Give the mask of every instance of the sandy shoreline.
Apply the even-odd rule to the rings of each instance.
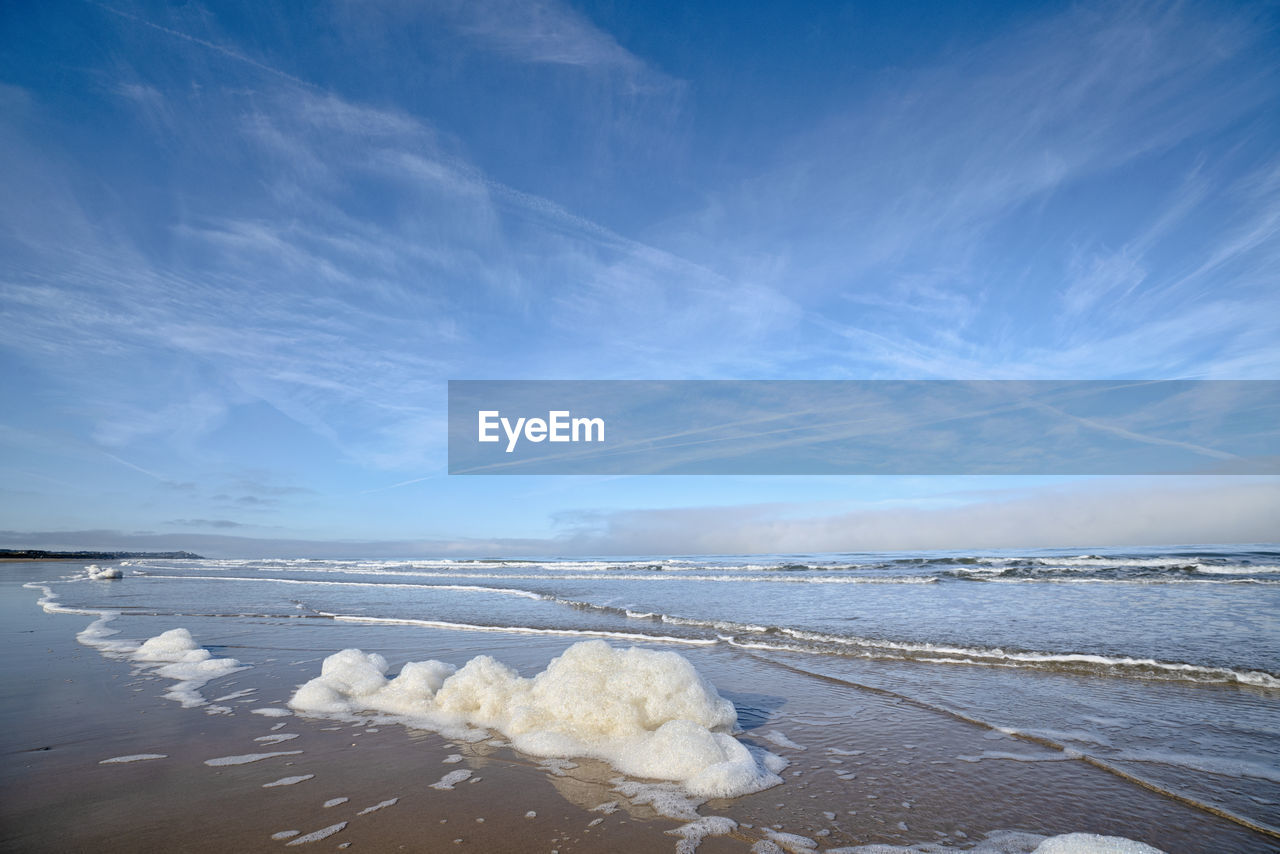
[[[40,611],[37,591],[19,586],[32,575],[13,568],[0,589],[6,681],[0,742],[8,759],[0,774],[0,848],[15,851],[124,850],[226,851],[282,850],[303,836],[345,823],[329,837],[295,847],[327,851],[344,844],[367,851],[675,851],[679,822],[628,802],[609,782],[618,775],[602,763],[582,762],[562,776],[498,743],[462,744],[400,726],[259,715],[252,710],[282,706],[297,684],[316,675],[326,654],[370,637],[370,629],[316,620],[293,620],[288,649],[270,647],[251,621],[127,617],[121,626],[127,637],[140,638],[183,624],[218,655],[233,655],[253,667],[205,685],[203,695],[233,711],[217,715],[162,699],[168,680],[134,674],[128,662],[108,659],[74,638],[93,618]],[[993,830],[1018,830],[1047,835],[1079,831],[1133,837],[1168,851],[1270,851],[1273,840],[1079,762],[886,695],[807,677],[741,651],[717,647],[681,650],[739,709],[743,737],[788,759],[784,785],[731,801],[711,801],[698,809],[702,816],[727,816],[740,824],[731,836],[706,838],[700,852],[745,852],[768,828],[811,838],[820,849],[872,843],[969,845]],[[392,665],[432,657],[459,663],[485,652],[530,673],[565,648],[566,641],[388,626],[371,634]],[[285,753],[242,765],[209,766],[209,759],[269,752]],[[449,791],[431,787],[446,774],[463,769],[472,775]],[[164,758],[102,764],[102,759],[160,753]],[[1003,753],[1020,759],[972,761]]]

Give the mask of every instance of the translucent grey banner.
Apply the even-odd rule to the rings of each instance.
[[[449,473],[454,474],[678,474],[682,475],[979,474],[1131,475],[1136,474],[1280,474],[1280,381],[449,381]]]

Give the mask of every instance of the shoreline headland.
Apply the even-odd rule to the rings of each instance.
[[[201,555],[186,551],[148,552],[110,551],[87,550],[81,551],[63,551],[32,549],[0,549],[0,561],[70,560],[114,560],[137,559],[204,559]]]

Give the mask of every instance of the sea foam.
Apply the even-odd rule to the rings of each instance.
[[[732,736],[737,724],[736,712],[682,655],[638,648],[616,649],[599,640],[575,643],[537,675],[528,679],[490,656],[478,656],[459,669],[439,661],[409,662],[393,680],[386,677],[387,662],[379,655],[348,648],[325,659],[320,676],[300,687],[288,704],[296,710],[310,714],[348,716],[368,711],[394,715],[412,724],[451,734],[479,728],[501,732],[517,750],[540,757],[590,757],[600,759],[629,775],[677,782],[697,797],[735,797],[781,783],[779,776],[759,766],[749,750]]]
[[[244,669],[238,660],[229,658],[217,658],[196,643],[186,628],[175,628],[145,641],[129,656],[140,663],[158,665],[155,671],[157,675],[176,680],[177,684],[166,693],[167,698],[179,701],[185,707],[205,705],[206,701],[199,693],[199,689],[210,680]]]
[[[1165,854],[1160,850],[1144,843],[1122,837],[1107,836],[1085,833],[1071,833],[1049,837],[1018,831],[994,831],[974,847],[967,850],[964,854]],[[862,845],[828,849],[824,854],[948,854],[957,850],[948,845],[925,843],[908,846],[882,844]]]
[[[240,765],[256,762],[280,756],[297,755],[303,753],[300,749],[290,751],[281,751],[220,757],[205,760],[204,764],[213,767]]]
[[[163,759],[167,758],[167,754],[131,754],[133,755],[119,756],[101,760],[97,764],[119,764],[130,763],[140,761]]]
[[[1140,842],[1121,837],[1105,836],[1083,833],[1072,833],[1048,838],[1034,850],[1033,854],[1162,854],[1160,850]]]

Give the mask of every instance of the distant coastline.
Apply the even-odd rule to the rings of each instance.
[[[200,555],[185,551],[159,552],[99,551],[55,551],[32,549],[0,549],[0,560],[104,560],[137,559],[204,559]]]

